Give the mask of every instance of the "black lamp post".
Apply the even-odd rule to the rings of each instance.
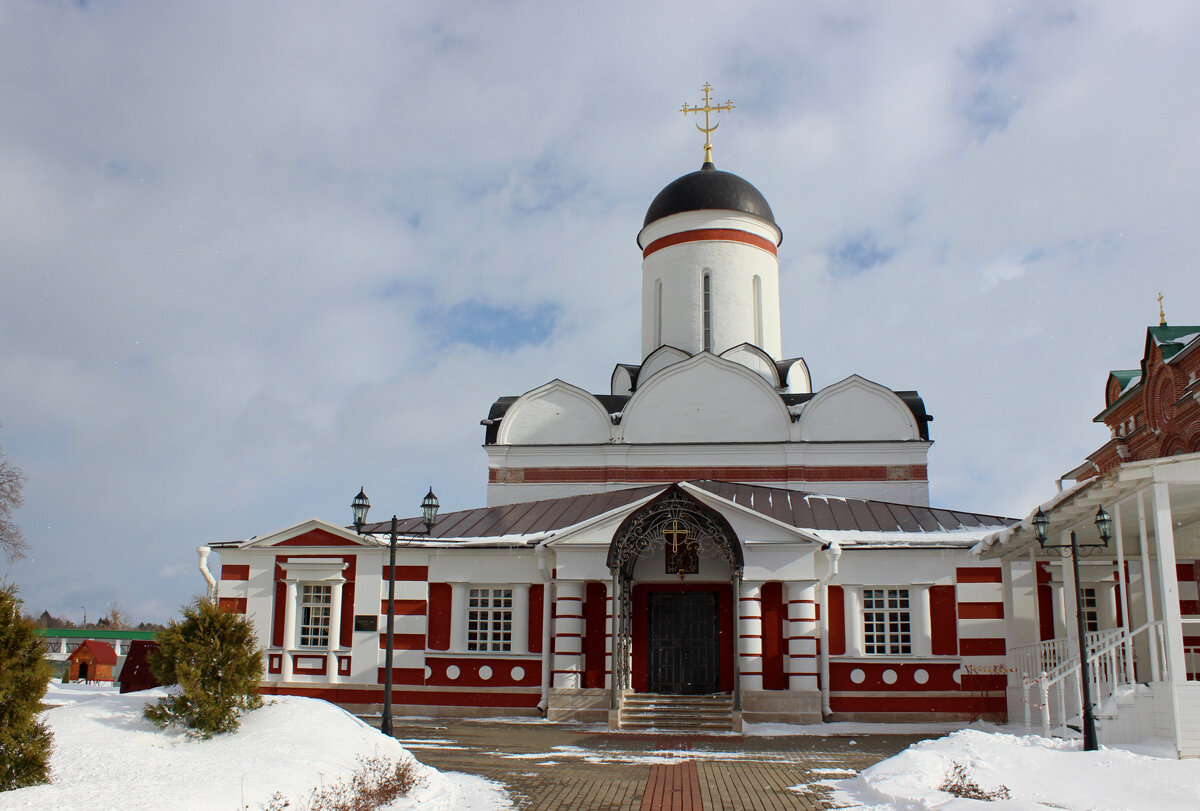
[[[392,736],[392,689],[393,683],[392,670],[394,647],[394,615],[395,561],[398,536],[398,517],[393,514],[390,530],[385,656],[384,699],[380,729],[383,734]],[[425,533],[410,533],[414,535],[429,535],[436,520],[439,503],[431,487],[421,504]],[[351,504],[356,531],[361,534],[371,504],[362,488]]]
[[[1050,520],[1040,508],[1033,520],[1035,536],[1042,549],[1057,549],[1064,555],[1071,554],[1076,592],[1076,611],[1080,653],[1080,671],[1084,751],[1097,751],[1098,745],[1094,715],[1091,698],[1090,680],[1084,616],[1083,593],[1078,561],[1080,549],[1106,548],[1112,535],[1113,525],[1111,517],[1101,505],[1094,518],[1102,542],[1098,544],[1081,544],[1077,542],[1075,531],[1070,531],[1070,544],[1047,544]]]

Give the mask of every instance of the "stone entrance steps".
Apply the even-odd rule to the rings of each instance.
[[[735,728],[732,696],[728,694],[700,695],[685,695],[634,693],[627,693],[623,696],[618,725],[622,729],[658,729],[688,731],[729,731]]]

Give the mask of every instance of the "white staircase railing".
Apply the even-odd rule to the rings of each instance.
[[[1040,710],[1042,732],[1049,737],[1054,708],[1060,725],[1065,725],[1069,718],[1082,715],[1080,671],[1077,649],[1078,643],[1073,640],[1056,639],[1041,643],[1014,647],[1009,654],[1010,666],[1021,680],[1023,689],[1025,727],[1032,730],[1032,709]],[[1085,638],[1088,650],[1089,676],[1094,705],[1099,706],[1116,697],[1119,687],[1135,684],[1135,651],[1140,636],[1145,635],[1154,680],[1168,679],[1165,656],[1165,629],[1161,621],[1145,624],[1132,631],[1120,629],[1088,633]],[[1030,699],[1036,693],[1037,703]]]

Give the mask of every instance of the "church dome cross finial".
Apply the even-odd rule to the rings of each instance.
[[[696,128],[705,134],[706,138],[704,146],[705,154],[705,168],[714,168],[712,154],[711,133],[719,127],[719,123],[710,123],[710,114],[716,112],[725,112],[734,110],[734,106],[729,98],[724,104],[713,106],[711,102],[711,95],[712,87],[707,81],[703,86],[704,102],[703,106],[683,104],[680,111],[685,115],[693,113],[704,113],[705,123],[702,128],[697,122]]]
[[[1163,302],[1164,296],[1160,291],[1157,298],[1160,306],[1160,326],[1166,326],[1167,322],[1165,318],[1165,313],[1163,307]]]

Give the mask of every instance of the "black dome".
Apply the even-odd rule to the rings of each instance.
[[[738,211],[757,216],[776,226],[771,209],[761,192],[746,180],[734,174],[717,170],[712,163],[705,163],[701,170],[684,175],[666,186],[654,199],[647,212],[643,227],[668,216],[682,212],[713,209]]]

